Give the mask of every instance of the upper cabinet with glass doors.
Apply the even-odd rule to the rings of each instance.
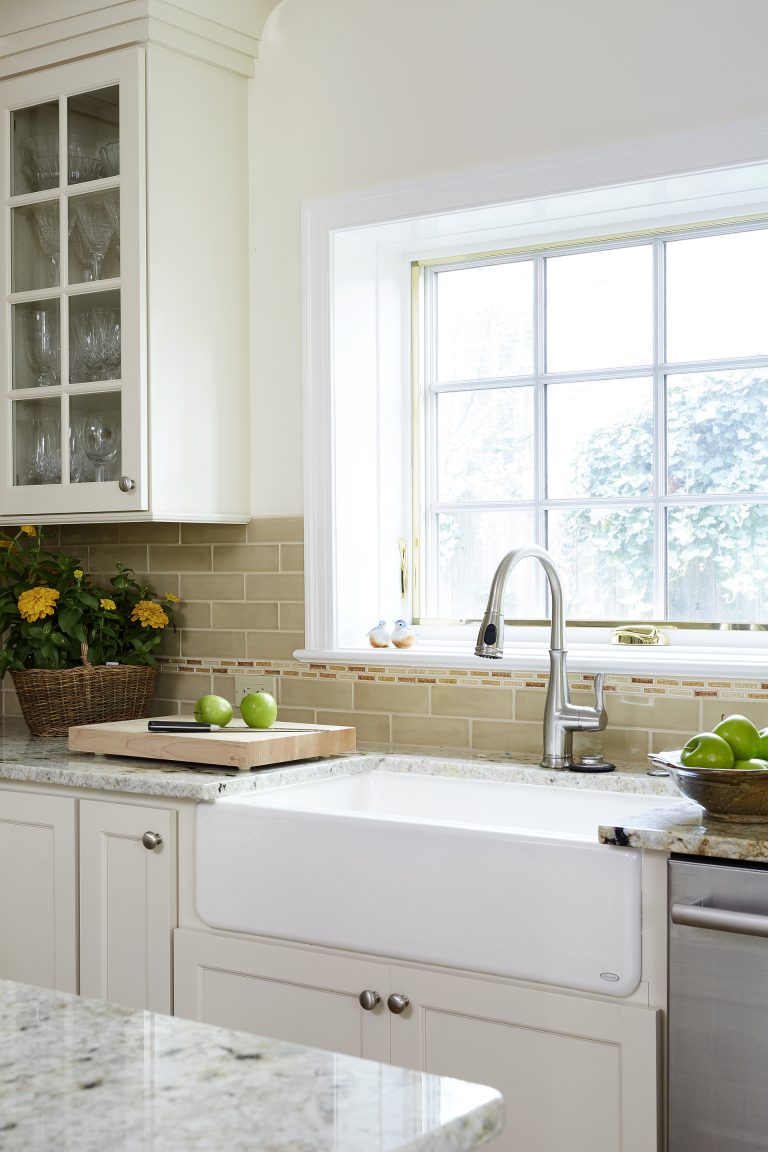
[[[110,53],[9,79],[0,84],[4,183],[3,307],[1,321],[0,522],[120,519],[240,520],[248,517],[247,421],[248,401],[247,200],[243,156],[247,154],[244,94],[226,73],[166,49],[151,45]],[[218,137],[214,129],[216,110],[223,121]],[[227,185],[233,172],[238,186]]]

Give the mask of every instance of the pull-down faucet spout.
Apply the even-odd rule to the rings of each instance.
[[[599,731],[606,727],[607,717],[603,701],[603,673],[596,674],[594,683],[596,700],[595,708],[573,705],[570,700],[566,668],[565,631],[562,586],[558,571],[550,554],[541,547],[530,545],[510,551],[502,560],[493,577],[487,606],[479,631],[475,652],[480,657],[497,658],[503,655],[504,631],[503,598],[508,576],[519,561],[530,557],[538,560],[544,569],[549,584],[551,604],[550,673],[546,699],[543,730],[543,755],[541,766],[547,768],[574,768],[572,745],[573,731]]]

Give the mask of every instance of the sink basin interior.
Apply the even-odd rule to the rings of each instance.
[[[196,904],[201,919],[212,927],[419,962],[490,973],[621,996],[631,993],[640,981],[641,899],[641,853],[634,849],[603,846],[596,841],[598,824],[619,824],[630,814],[658,806],[660,799],[609,791],[382,771],[373,771],[261,791],[197,805]]]
[[[410,821],[525,832],[542,837],[562,837],[595,842],[598,824],[620,824],[621,820],[660,803],[653,797],[581,788],[533,785],[380,770],[294,785],[255,795],[252,803],[278,810],[385,820]]]

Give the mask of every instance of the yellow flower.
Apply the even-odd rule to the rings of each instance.
[[[180,598],[171,592],[167,592],[165,595],[165,600],[170,603],[176,603],[180,601]]]
[[[116,604],[112,599],[108,598],[100,598],[100,607],[106,610],[112,611],[116,610]]]
[[[55,604],[60,595],[59,591],[48,587],[43,586],[30,589],[21,593],[17,601],[19,612],[23,619],[32,622],[54,614]]]
[[[37,535],[36,528],[31,525],[22,525],[20,528],[20,532],[30,537],[34,537]]]
[[[74,577],[77,581],[81,581],[84,575],[84,571],[81,569],[75,569],[73,573]]]
[[[169,623],[169,619],[162,607],[153,601],[141,600],[133,607],[131,614],[131,621],[139,621],[143,627],[162,629]]]
[[[12,550],[13,546],[13,542],[9,540],[4,539],[0,539],[0,547],[8,550]]]

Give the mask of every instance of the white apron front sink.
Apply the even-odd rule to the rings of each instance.
[[[197,806],[197,910],[203,921],[212,927],[547,983],[624,997],[638,986],[641,967],[641,852],[601,845],[596,841],[598,824],[621,824],[628,815],[658,806],[658,798],[607,791],[378,771],[264,790]]]

